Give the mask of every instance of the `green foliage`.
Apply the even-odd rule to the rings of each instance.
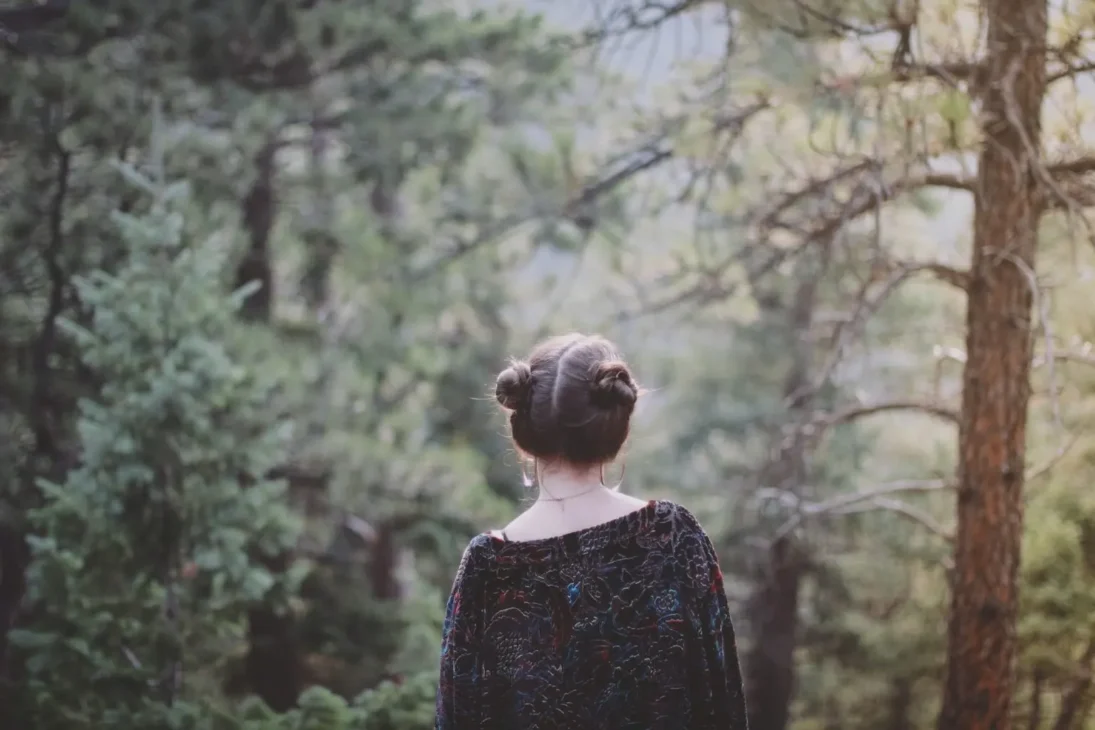
[[[298,708],[282,715],[274,713],[257,701],[246,702],[238,714],[238,718],[222,730],[366,730],[365,713],[361,708],[348,704],[345,700],[325,689],[316,687],[308,690],[301,696]]]
[[[433,672],[417,675],[399,684],[388,682],[364,694],[360,702],[366,718],[362,730],[430,730],[434,725],[434,705],[437,677]]]
[[[172,706],[193,698],[188,691],[190,674],[222,659],[226,648],[239,639],[247,608],[281,588],[259,560],[293,546],[297,533],[296,520],[285,507],[283,485],[265,480],[279,445],[263,407],[269,391],[227,348],[239,296],[226,297],[219,286],[223,255],[213,239],[196,240],[185,224],[186,188],[125,168],[126,177],[151,197],[148,213],[116,216],[126,259],[115,272],[99,271],[77,281],[77,291],[92,314],[86,326],[71,323],[67,326],[85,361],[103,382],[98,398],[82,401],[78,428],[82,459],[62,483],[42,482],[43,505],[31,513],[33,560],[29,576],[35,623],[10,635],[24,657],[28,679],[24,719],[35,728],[168,727],[178,716]]]
[[[535,151],[537,137],[570,113],[558,100],[570,92],[572,55],[539,17],[496,7],[465,12],[443,3],[164,3],[115,0],[91,12],[77,4],[49,28],[19,34],[0,90],[3,184],[0,188],[0,373],[2,470],[2,526],[66,541],[38,543],[30,583],[35,599],[74,586],[49,586],[49,555],[102,563],[86,581],[108,579],[107,552],[138,581],[140,559],[159,559],[160,514],[193,507],[172,497],[134,515],[86,485],[109,479],[123,498],[194,464],[213,485],[220,468],[246,482],[250,508],[212,501],[207,545],[190,533],[181,569],[191,578],[167,580],[158,564],[132,594],[122,573],[109,576],[117,596],[133,596],[140,619],[99,648],[136,680],[117,689],[117,712],[167,695],[142,683],[173,655],[156,618],[166,580],[192,613],[209,603],[204,619],[180,619],[173,641],[207,630],[184,654],[185,693],[218,705],[222,689],[234,696],[255,689],[244,661],[258,638],[242,612],[257,596],[287,619],[279,637],[306,669],[298,684],[284,691],[290,704],[300,686],[321,681],[343,696],[354,696],[385,678],[433,666],[442,596],[469,533],[504,516],[516,482],[490,405],[478,397],[503,360],[511,330],[502,312],[512,298],[507,275],[535,245],[497,245],[521,225],[560,217],[573,187],[554,150]],[[154,127],[153,98],[163,99],[162,162],[170,177],[192,182],[188,202],[139,175],[120,186],[110,163],[135,157],[133,145]],[[254,263],[268,266],[270,308],[244,325],[222,290],[255,278]],[[60,506],[130,519],[130,529],[91,538]],[[300,543],[276,537],[278,527],[255,512],[270,502],[305,519]],[[352,517],[391,537],[387,555],[359,536],[351,547],[340,544],[343,517]],[[256,566],[289,546],[315,559],[272,574]],[[170,217],[169,204],[202,222],[201,246]],[[26,617],[25,631],[56,631],[63,614]],[[263,428],[283,424],[275,449],[259,452]],[[134,461],[121,482],[107,475],[128,448]],[[68,695],[92,692],[87,675],[73,670]],[[123,294],[146,317],[171,315],[156,329],[122,305]],[[158,248],[135,252],[157,226],[165,226]],[[288,495],[263,480],[271,469],[286,476]],[[191,289],[170,283],[183,266],[193,267]],[[21,649],[31,669],[56,659]],[[182,329],[200,324],[202,333],[169,345]],[[516,157],[501,160],[495,144],[503,136]],[[223,359],[222,381],[195,368],[217,365]],[[127,238],[120,239],[109,218],[118,210]],[[166,196],[146,218],[147,194]],[[248,303],[258,298],[250,286],[235,297]],[[123,423],[124,405],[145,409]],[[533,174],[522,175],[522,161],[535,159]],[[55,335],[66,319],[74,337]],[[50,512],[28,512],[45,498]],[[414,554],[412,577],[400,567]]]
[[[1076,489],[1065,482],[1035,499],[1030,511],[1031,527],[1025,538],[1023,571],[1024,582],[1023,611],[1020,633],[1028,647],[1028,660],[1032,666],[1065,664],[1075,648],[1095,638],[1091,632],[1083,629],[1085,619],[1095,611],[1095,591],[1091,588],[1095,565],[1095,502],[1089,491]]]
[[[350,702],[321,687],[312,687],[301,695],[298,708],[283,714],[274,713],[259,700],[251,699],[245,701],[235,710],[210,717],[193,727],[212,730],[431,730],[434,726],[434,701],[437,678],[435,673],[424,673],[398,683],[385,682]]]
[[[0,528],[6,541],[30,533],[34,551],[25,613],[0,600],[1,621],[14,620],[14,697],[28,726],[48,730],[99,726],[212,730],[413,730],[432,726],[434,673],[444,594],[468,534],[506,521],[521,491],[489,389],[503,359],[549,329],[595,329],[625,309],[677,299],[696,305],[686,321],[658,317],[609,326],[650,388],[628,460],[626,488],[683,500],[702,514],[719,542],[740,618],[764,553],[751,547],[799,512],[791,497],[815,501],[951,469],[953,433],[901,415],[826,429],[805,440],[808,473],[783,484],[773,446],[843,406],[917,392],[948,400],[957,390],[954,361],[929,356],[961,346],[961,305],[934,282],[908,281],[876,310],[859,306],[889,264],[880,258],[951,259],[954,198],[920,189],[876,205],[924,162],[976,150],[978,122],[964,85],[912,79],[896,92],[890,33],[898,13],[917,8],[912,61],[958,60],[954,40],[977,29],[955,2],[745,0],[681,5],[678,14],[734,23],[716,57],[672,65],[671,87],[649,107],[635,109],[632,79],[576,83],[587,54],[537,17],[488,4],[471,10],[445,2],[116,1],[72,4],[63,20],[0,43],[0,439]],[[861,503],[863,508],[804,522],[795,534],[810,554],[800,600],[794,730],[931,726],[937,700],[946,602],[945,543],[898,511]],[[1084,439],[1031,494],[1023,567],[1021,694],[1038,678],[1054,696],[1084,673],[1091,611],[1091,447]],[[233,683],[255,638],[245,612],[259,603],[287,619],[283,638],[305,667],[298,707],[280,715]],[[1059,388],[1068,429],[1090,429],[1091,384],[1062,366],[1056,384],[1040,369],[1038,392]],[[1089,282],[1057,302],[1052,319],[1059,342],[1091,342]],[[270,268],[270,311],[241,324],[237,305],[256,290],[225,294],[257,259]],[[167,178],[191,181],[190,190],[116,166],[157,126]],[[1039,454],[1056,455],[1062,443],[1050,408],[1036,407],[1031,432]],[[951,494],[910,497],[908,503],[948,527],[954,504]],[[798,367],[824,384],[796,408],[787,387]],[[819,284],[809,322],[793,321],[796,293],[809,281]],[[657,22],[653,3],[631,3],[608,22]],[[263,559],[292,548],[309,559],[272,574]],[[1061,40],[1084,28],[1082,12],[1054,21]],[[1053,279],[1072,276],[1074,264],[1051,260]],[[856,314],[870,315],[862,332],[841,329]],[[541,296],[553,277],[561,296]],[[285,473],[288,490],[264,477]],[[13,584],[5,563],[0,596]],[[169,123],[151,111],[160,97]]]

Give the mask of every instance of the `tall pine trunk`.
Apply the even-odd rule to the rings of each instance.
[[[1047,0],[983,0],[988,43],[980,89],[983,142],[976,187],[973,253],[968,292],[966,351],[959,443],[957,526],[952,604],[948,632],[947,676],[939,730],[1006,730],[1011,726],[1010,707],[1013,692],[1026,436],[1033,338],[1032,309],[1039,206],[1040,112],[1046,87],[1045,48],[1047,29]]]
[[[774,540],[768,548],[754,577],[754,588],[746,607],[753,645],[744,659],[749,727],[753,730],[787,730],[795,689],[795,651],[797,647],[801,589],[809,560],[805,545],[795,535],[785,535]],[[810,476],[809,459],[813,445],[800,424],[811,418],[816,405],[811,380],[811,370],[815,356],[814,317],[818,301],[818,290],[828,266],[828,252],[823,252],[819,261],[803,260],[796,271],[794,287],[786,304],[774,295],[770,301],[779,303],[770,309],[762,307],[785,330],[790,358],[781,396],[788,404],[788,423],[794,426],[789,435],[784,423],[774,434],[768,457],[758,473],[759,484],[801,497]]]
[[[244,664],[244,681],[247,689],[259,697],[274,710],[284,712],[295,706],[304,684],[303,657],[297,639],[294,617],[267,600],[252,606],[248,613],[248,649]],[[249,235],[250,245],[236,271],[236,286],[241,287],[257,281],[261,287],[244,300],[241,314],[245,319],[269,326],[273,317],[274,293],[273,263],[269,243],[278,212],[278,202],[275,189],[277,154],[280,144],[273,134],[255,157],[256,177],[242,204],[244,226]],[[266,560],[266,568],[276,575],[284,573],[292,563],[292,555],[285,553]]]

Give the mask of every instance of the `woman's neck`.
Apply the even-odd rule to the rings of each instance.
[[[573,468],[557,467],[542,467],[537,477],[538,491],[538,502],[555,502],[572,500],[604,489],[600,475],[600,470],[596,468],[578,470]]]

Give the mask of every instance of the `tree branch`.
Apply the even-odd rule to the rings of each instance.
[[[1095,354],[1088,350],[1081,351],[1056,351],[1052,353],[1052,359],[1056,361],[1082,364],[1090,366],[1095,366]],[[1045,354],[1035,357],[1031,365],[1036,368],[1048,364],[1049,356]]]
[[[1064,459],[1079,439],[1079,435],[1073,435],[1068,441],[1062,444],[1052,456],[1043,463],[1031,469],[1028,469],[1024,478],[1024,482],[1029,485],[1036,480],[1051,473],[1054,467]],[[1031,493],[1029,491],[1024,498],[1029,499]]]
[[[970,275],[968,271],[960,269],[938,262],[927,262],[898,260],[893,265],[893,269],[906,274],[925,273],[930,273],[936,278],[964,292],[968,291]]]
[[[954,532],[944,527],[926,512],[900,500],[877,498],[868,503],[853,509],[840,511],[834,514],[844,515],[857,514],[880,509],[894,512],[901,515],[926,528],[938,536],[949,542],[954,539]]]
[[[970,278],[969,272],[951,267],[943,264],[934,263],[926,263],[916,264],[914,268],[928,272],[934,275],[936,278],[964,291],[968,291]]]
[[[982,68],[979,64],[967,61],[952,61],[937,63],[917,63],[903,64],[886,71],[853,76],[843,76],[822,86],[825,91],[840,93],[846,93],[862,87],[883,87],[897,82],[904,83],[931,79],[940,81],[953,87],[962,82],[973,82],[980,74]]]
[[[583,47],[601,42],[630,33],[651,31],[699,6],[704,0],[677,0],[673,2],[661,2],[657,0],[644,0],[633,4],[630,0],[626,0],[605,13],[598,13],[597,27],[585,31],[579,47]]]
[[[853,493],[841,495],[810,506],[807,511],[811,514],[821,514],[829,512],[842,510],[860,503],[886,497],[891,497],[898,494],[919,493],[926,493],[951,490],[957,488],[954,479],[931,479],[929,480],[900,480],[884,484],[875,488]]]
[[[879,189],[876,185],[866,188],[858,199],[854,193],[844,206],[839,216],[833,216],[814,229],[813,235],[820,237],[833,235],[849,222],[902,195],[926,187],[944,187],[969,191],[975,190],[973,184],[951,175],[930,173],[921,175],[909,175]]]
[[[1047,165],[1048,172],[1058,179],[1065,175],[1082,175],[1095,172],[1095,156],[1084,156],[1086,157],[1075,158],[1070,160]]]
[[[795,529],[807,519],[827,515],[847,515],[879,508],[899,512],[923,524],[937,534],[947,537],[949,533],[923,512],[905,503],[893,499],[894,494],[925,493],[953,490],[956,484],[953,480],[933,479],[935,480],[901,480],[882,485],[876,488],[840,495],[820,502],[804,504],[797,504],[797,512],[784,523],[775,533],[775,540],[785,536]]]
[[[924,175],[919,181],[918,187],[940,187],[963,191],[971,193],[975,191],[975,180],[963,178],[959,176],[941,173],[930,173]]]
[[[846,424],[858,419],[886,412],[909,411],[922,413],[957,425],[960,419],[958,411],[940,404],[910,400],[897,400],[856,406],[822,417],[818,425],[829,427]]]
[[[1047,51],[1047,55],[1054,64],[1059,64],[1059,67],[1048,69],[1046,81],[1047,86],[1061,80],[1095,70],[1095,62],[1083,56],[1084,45],[1091,41],[1092,37],[1084,32],[1088,26],[1067,38],[1059,45]]]
[[[744,216],[757,228],[756,237],[764,241],[766,230],[777,229],[795,233],[800,239],[799,244],[774,247],[761,262],[749,267],[743,282],[753,285],[784,263],[816,244],[826,244],[847,224],[902,194],[926,187],[943,187],[967,191],[974,190],[973,182],[952,175],[931,173],[907,176],[888,185],[869,185],[855,180],[857,176],[871,173],[877,178],[881,174],[875,160],[863,160],[836,171],[827,177],[814,179],[804,185],[781,196],[776,203]],[[627,321],[639,315],[662,313],[687,303],[709,303],[732,296],[739,290],[742,282],[723,283],[722,277],[725,272],[747,260],[757,247],[746,242],[725,259],[695,273],[699,281],[662,301],[645,306],[638,312],[624,312],[617,318]],[[856,191],[835,211],[804,229],[783,218],[796,205],[821,196],[837,185],[856,185]],[[914,264],[908,264],[915,271],[930,271],[943,280],[964,289],[966,277],[964,272],[938,264]]]
[[[1095,207],[1095,182],[1088,176],[1095,172],[1095,156],[1086,156],[1043,166],[1043,174],[1046,184],[1041,189],[1041,204],[1045,210],[1066,210],[1074,212],[1081,208]]]
[[[882,87],[896,82],[903,83],[930,80],[940,81],[950,86],[966,83],[974,95],[981,88],[986,68],[981,61],[956,60],[934,63],[901,63],[884,72],[873,72],[861,75],[840,77],[822,86],[825,91],[839,93],[848,93],[862,87]],[[1084,39],[1075,36],[1061,45],[1046,49],[1047,56],[1062,65],[1048,70],[1046,81],[1047,85],[1095,70],[1095,61],[1076,56],[1076,48]]]
[[[1068,65],[1047,74],[1047,85],[1051,84],[1064,79],[1073,77],[1080,74],[1095,71],[1095,61],[1086,61],[1073,65]]]

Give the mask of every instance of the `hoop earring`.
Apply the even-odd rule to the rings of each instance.
[[[527,489],[532,489],[536,484],[538,480],[538,470],[535,456],[532,460],[533,477],[530,477],[526,470],[527,460],[522,460],[521,470],[522,474],[522,480],[523,486]]]
[[[600,483],[604,487],[616,492],[622,484],[626,470],[626,464],[621,462],[621,473],[619,481],[613,486],[609,487],[605,482],[605,474],[604,463],[602,463],[599,468]]]

